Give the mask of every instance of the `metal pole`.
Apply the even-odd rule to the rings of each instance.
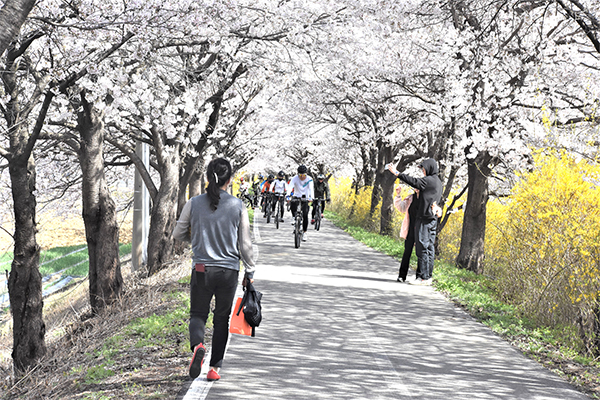
[[[137,271],[147,263],[147,245],[149,226],[149,193],[136,167],[134,179],[134,208],[133,221],[132,244],[132,271]],[[148,144],[138,141],[136,144],[136,153],[142,160],[147,169],[149,165],[149,148]]]

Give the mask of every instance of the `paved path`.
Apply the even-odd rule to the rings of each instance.
[[[554,399],[559,400],[588,398],[562,380],[522,354],[429,287],[396,283],[398,262],[367,247],[326,221],[319,232],[310,229],[308,240],[298,249],[294,248],[292,230],[288,219],[278,229],[257,217],[260,240],[255,286],[263,293],[263,320],[255,338],[232,335],[219,382],[206,383],[204,374],[194,381],[186,399],[236,400],[293,399],[495,399]]]

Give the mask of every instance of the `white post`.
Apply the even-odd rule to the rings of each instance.
[[[134,208],[133,221],[132,244],[132,271],[137,271],[147,263],[147,244],[150,218],[149,217],[149,193],[136,167],[134,181]],[[148,144],[138,141],[136,144],[136,153],[142,160],[147,169],[149,165],[149,148]]]

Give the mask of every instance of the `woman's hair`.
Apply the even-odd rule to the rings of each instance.
[[[223,158],[215,158],[208,165],[206,173],[207,174],[208,182],[207,193],[210,200],[210,205],[213,210],[216,210],[220,199],[220,189],[230,178],[232,174],[232,168],[230,162]]]

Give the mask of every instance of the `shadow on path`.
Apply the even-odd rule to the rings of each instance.
[[[401,399],[588,399],[564,381],[526,357],[431,288],[396,283],[398,262],[367,247],[326,221],[319,232],[309,229],[309,239],[298,249],[294,249],[292,228],[289,224],[281,224],[279,230],[259,219],[260,241],[255,285],[263,294],[263,320],[254,338],[234,335],[231,340],[219,381],[213,384],[206,399]]]

